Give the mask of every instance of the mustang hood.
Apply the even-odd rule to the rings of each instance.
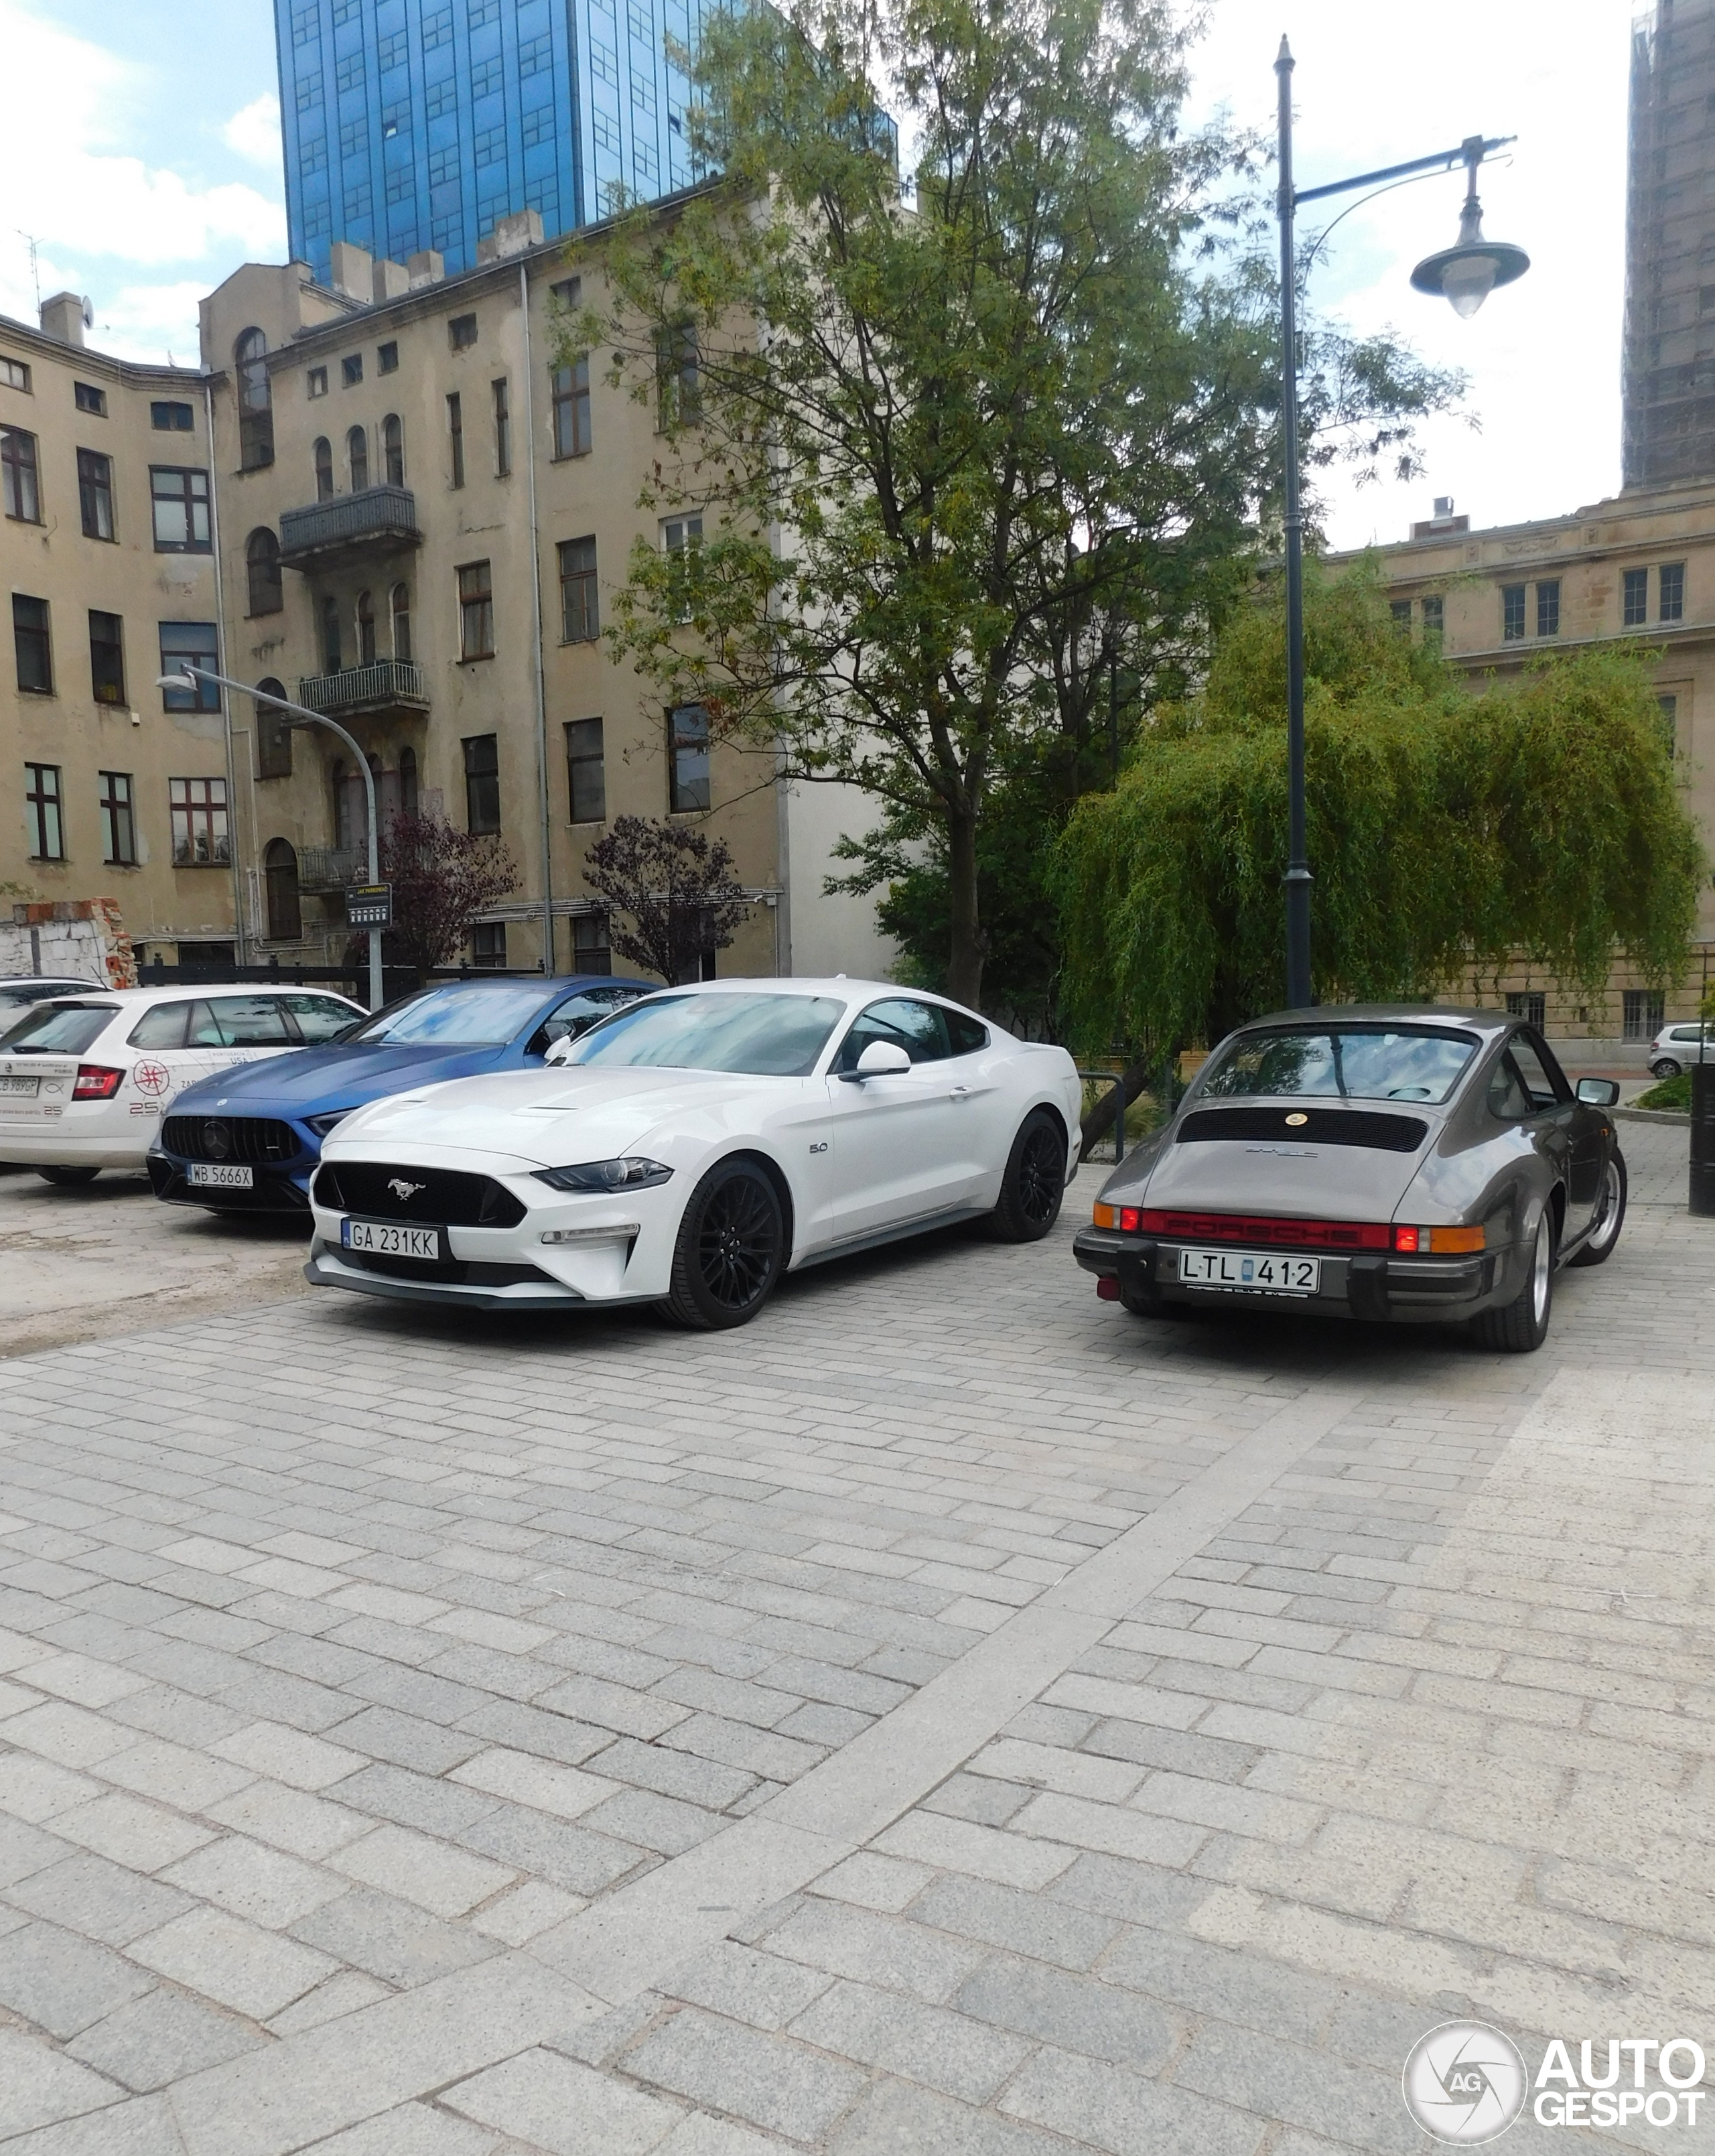
[[[1149,1207],[1352,1220],[1389,1221],[1440,1135],[1444,1124],[1440,1112],[1414,1106],[1409,1112],[1375,1114],[1337,1108],[1314,1110],[1302,1131],[1285,1127],[1285,1116],[1305,1109],[1302,1101],[1289,1100],[1233,1109],[1193,1109],[1162,1147],[1143,1189]]]
[[[219,1103],[244,1114],[288,1117],[362,1105],[407,1087],[465,1076],[485,1070],[503,1050],[490,1045],[332,1044],[297,1050],[218,1074],[184,1091],[174,1106],[174,1112],[211,1112]]]
[[[638,1148],[655,1132],[752,1125],[758,1089],[774,1086],[799,1089],[812,1081],[642,1066],[559,1067],[540,1071],[501,1073],[411,1091],[378,1102],[341,1126],[323,1152],[327,1158],[410,1159],[413,1147],[494,1153],[550,1166],[614,1158]]]

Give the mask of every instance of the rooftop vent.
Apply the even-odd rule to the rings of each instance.
[[[1466,531],[1469,528],[1469,517],[1466,515],[1455,515],[1453,497],[1439,495],[1434,499],[1432,517],[1429,520],[1415,522],[1411,527],[1410,537],[1415,540]]]

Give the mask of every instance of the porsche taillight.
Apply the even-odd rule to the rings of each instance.
[[[1394,1230],[1394,1250],[1399,1253],[1446,1255],[1481,1252],[1486,1247],[1486,1229],[1482,1226],[1430,1227],[1396,1225]]]

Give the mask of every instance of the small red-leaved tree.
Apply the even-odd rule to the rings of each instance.
[[[750,911],[726,844],[687,825],[628,815],[616,819],[609,830],[588,852],[584,880],[610,909],[610,948],[626,961],[672,983],[698,978],[703,953],[730,945],[733,930]],[[611,925],[614,913],[629,917],[630,928]]]
[[[449,963],[464,951],[473,921],[516,887],[517,868],[498,838],[458,831],[439,818],[401,813],[388,819],[380,833],[380,870],[393,891],[393,927],[388,941],[401,961],[424,971]]]

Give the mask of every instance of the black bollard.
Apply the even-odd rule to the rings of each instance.
[[[1692,1066],[1692,1115],[1690,1147],[1689,1211],[1694,1215],[1715,1216],[1715,1062],[1700,1062]]]

